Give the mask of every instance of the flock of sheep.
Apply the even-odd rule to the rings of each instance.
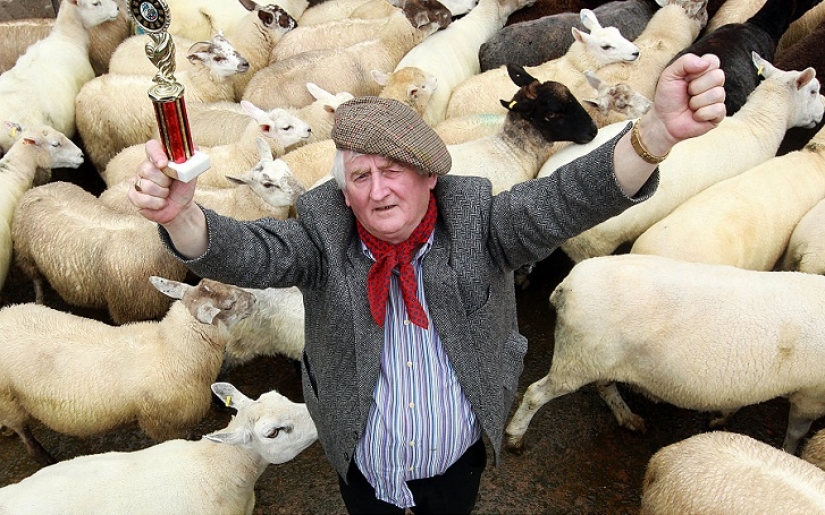
[[[650,461],[641,494],[641,514],[752,513],[754,495],[774,513],[825,513],[825,434],[808,435],[813,422],[825,414],[825,326],[818,321],[825,305],[825,137],[820,83],[825,7],[819,0],[623,0],[590,2],[592,9],[567,5],[542,15],[552,0],[291,0],[263,6],[252,0],[168,0],[175,44],[175,78],[184,85],[193,138],[213,165],[199,180],[198,203],[239,219],[293,216],[296,198],[327,178],[334,151],[329,135],[336,106],[356,96],[379,94],[413,107],[447,142],[455,174],[488,176],[496,192],[553,171],[614,135],[649,108],[659,73],[682,52],[717,53],[726,72],[728,118],[707,135],[680,143],[662,164],[659,190],[651,199],[567,241],[560,249],[576,263],[549,298],[557,317],[549,375],[529,386],[506,431],[508,447],[518,452],[531,419],[548,401],[593,383],[621,426],[640,432],[647,426],[624,402],[615,383],[626,383],[680,408],[721,413],[711,424],[719,428],[738,408],[785,396],[791,404],[783,450],[742,435],[717,430],[661,449]],[[194,278],[160,245],[156,227],[135,213],[124,192],[143,154],[143,142],[158,135],[147,91],[157,70],[146,56],[147,35],[136,35],[121,0],[63,0],[55,20],[0,24],[0,122],[0,287],[10,273],[22,273],[33,282],[37,301],[0,308],[0,426],[18,435],[32,457],[48,467],[17,484],[0,487],[0,513],[253,513],[256,481],[269,463],[284,463],[317,438],[306,410],[272,391],[253,401],[227,383],[215,383],[220,373],[262,355],[302,356],[304,312],[297,288],[252,290]],[[90,437],[133,423],[159,444],[138,452],[100,454],[58,463],[30,430],[33,420],[67,436]],[[599,131],[552,130],[507,105],[521,87],[552,103],[564,100],[546,82],[561,83],[584,107]],[[182,440],[210,409],[212,392],[239,412],[227,428],[196,442]],[[52,170],[77,167],[91,163],[107,188],[98,196],[73,183],[52,180]],[[68,305],[107,311],[110,324],[44,306],[44,280]],[[105,497],[109,503],[77,493],[106,486],[129,494]],[[150,494],[172,489],[187,493],[174,498]],[[532,9],[534,18],[513,24],[516,16]]]

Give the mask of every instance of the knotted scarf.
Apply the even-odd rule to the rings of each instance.
[[[376,237],[367,231],[360,222],[356,222],[358,233],[361,240],[371,252],[375,260],[368,274],[367,281],[367,290],[371,311],[374,319],[381,328],[384,324],[392,271],[397,265],[399,269],[399,284],[409,319],[418,326],[428,328],[428,318],[417,298],[417,281],[411,261],[415,250],[421,245],[427,242],[434,228],[437,217],[437,208],[434,196],[431,192],[427,211],[423,219],[407,240],[397,244],[391,244]]]

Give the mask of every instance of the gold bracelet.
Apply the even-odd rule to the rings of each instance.
[[[633,124],[630,141],[632,146],[636,153],[646,162],[652,164],[658,164],[665,160],[669,154],[669,150],[664,156],[656,156],[650,153],[642,143],[639,131],[639,122],[638,120]]]

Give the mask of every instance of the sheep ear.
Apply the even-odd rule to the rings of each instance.
[[[584,74],[590,86],[594,89],[598,91],[601,86],[604,82],[593,72],[589,70],[584,72]]]
[[[389,74],[388,74],[376,69],[372,69],[370,73],[374,81],[381,86],[386,86],[388,82],[389,78]]]
[[[579,42],[580,43],[585,44],[586,38],[588,35],[575,27],[571,27],[571,32],[575,40]]]
[[[416,86],[413,85],[408,87],[407,92],[407,96],[410,98],[417,98],[420,87]]]
[[[333,96],[330,92],[327,91],[315,84],[311,82],[307,82],[306,85],[308,91],[316,100],[327,99]]]
[[[193,288],[191,285],[167,279],[157,276],[150,276],[150,281],[157,290],[171,298],[176,299],[181,299],[185,293]]]
[[[584,26],[592,33],[593,31],[602,28],[598,21],[594,12],[589,9],[582,9],[580,12],[580,20],[583,26]]]
[[[188,51],[187,58],[190,62],[199,61],[206,61],[210,46],[210,42],[197,42],[190,47]]]
[[[10,121],[5,121],[4,124],[7,128],[11,137],[15,139],[17,138],[19,134],[23,131],[23,126],[18,123]]]
[[[240,103],[242,109],[254,119],[259,120],[267,113],[250,102],[245,100],[241,100]]]
[[[259,6],[254,1],[250,0],[239,0],[239,1],[243,7],[249,11],[255,11]]]
[[[237,410],[254,402],[230,383],[226,382],[216,382],[211,385],[212,392],[227,406]]]
[[[510,77],[513,82],[517,85],[521,87],[528,85],[537,80],[527,72],[522,66],[514,64],[507,64],[507,70]]]
[[[195,318],[201,323],[209,325],[213,324],[214,318],[222,311],[218,308],[208,304],[204,304],[197,307]]]
[[[267,142],[261,137],[256,137],[256,143],[259,155],[259,161],[264,162],[270,162],[274,160],[273,154],[271,149]]]
[[[810,67],[802,71],[800,75],[797,77],[795,82],[797,89],[800,89],[806,85],[815,78],[815,69]]]
[[[249,440],[249,436],[245,431],[239,430],[232,431],[222,431],[210,434],[204,435],[204,438],[219,443],[236,446],[246,444]]]
[[[757,69],[757,74],[762,76],[768,78],[776,73],[777,69],[768,61],[760,56],[756,51],[752,51],[752,60],[754,64]]]

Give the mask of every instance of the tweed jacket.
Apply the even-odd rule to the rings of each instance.
[[[522,183],[493,197],[489,180],[448,175],[439,177],[435,189],[439,212],[432,248],[423,261],[423,281],[431,318],[464,390],[498,458],[505,423],[515,395],[528,341],[518,332],[513,271],[523,265],[541,260],[568,238],[620,212],[652,194],[658,183],[658,170],[634,199],[620,191],[612,171],[612,150],[618,136],[595,151],[549,176]],[[333,180],[303,194],[298,204],[298,218],[281,221],[269,219],[241,223],[206,210],[210,245],[203,257],[184,261],[196,275],[242,286],[259,288],[297,285],[303,293],[306,317],[305,349],[302,359],[303,398],[318,429],[320,442],[333,466],[344,478],[365,425],[379,371],[384,330],[372,319],[366,292],[366,278],[372,263],[362,251],[353,216]],[[169,236],[160,231],[168,246]]]

